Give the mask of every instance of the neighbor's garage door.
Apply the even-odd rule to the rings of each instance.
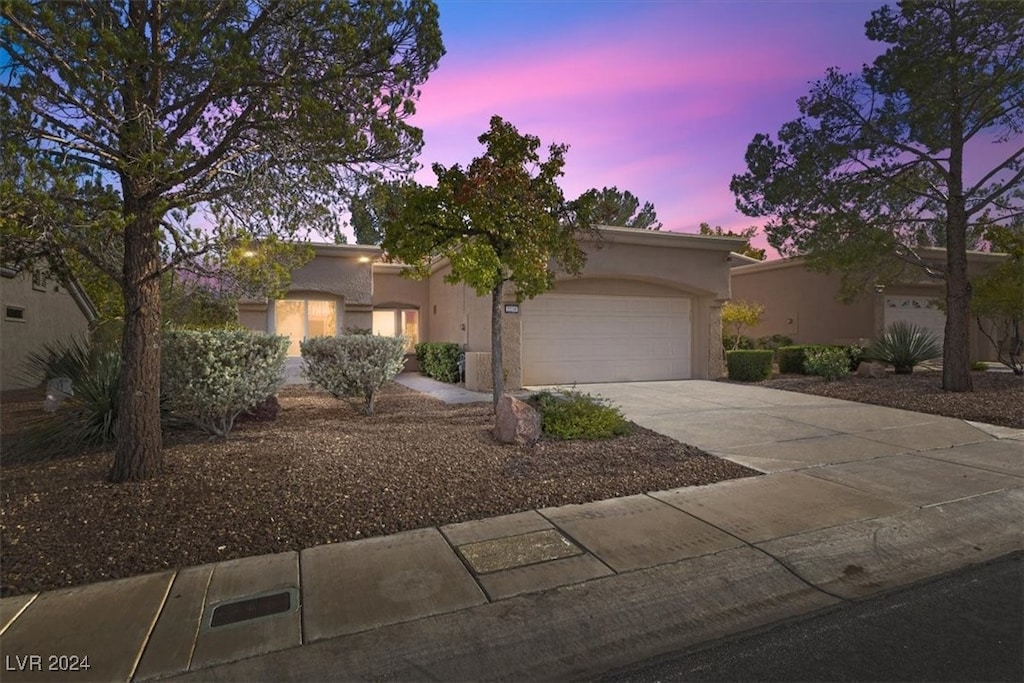
[[[885,313],[884,320],[886,328],[894,322],[903,321],[922,327],[932,332],[941,345],[944,338],[945,314],[938,306],[934,298],[926,297],[900,296],[886,296],[885,301]]]
[[[527,385],[674,379],[690,378],[691,331],[689,298],[544,294],[523,305],[522,350],[523,382]]]

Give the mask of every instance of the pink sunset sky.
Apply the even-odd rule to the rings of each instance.
[[[418,181],[433,184],[432,162],[466,164],[484,150],[476,140],[495,113],[514,124],[522,132],[537,135],[544,146],[557,142],[570,145],[562,188],[569,199],[592,187],[616,186],[654,204],[665,231],[696,232],[701,221],[735,230],[760,222],[738,213],[728,187],[732,174],[745,172],[744,152],[755,133],[775,133],[782,123],[797,117],[796,99],[831,66],[854,72],[884,49],[864,36],[864,23],[882,2],[831,1],[547,0],[441,0],[440,18],[447,54],[425,85],[412,123],[424,129],[425,144]]]

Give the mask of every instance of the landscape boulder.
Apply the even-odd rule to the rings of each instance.
[[[496,419],[494,431],[495,438],[502,443],[508,444],[525,445],[534,443],[541,437],[541,416],[532,406],[507,394],[500,397],[496,409]]]
[[[882,363],[867,361],[863,361],[859,365],[856,371],[856,376],[860,377],[877,379],[885,377],[886,373],[886,366]]]

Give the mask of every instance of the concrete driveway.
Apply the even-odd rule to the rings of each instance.
[[[637,424],[758,470],[768,472],[805,469],[911,453],[927,453],[930,458],[982,466],[992,470],[1024,477],[1024,444],[1015,439],[996,439],[994,434],[1024,439],[1024,430],[991,430],[962,420],[761,387],[711,381],[689,380],[677,381],[591,384],[578,386],[579,390],[607,398]]]

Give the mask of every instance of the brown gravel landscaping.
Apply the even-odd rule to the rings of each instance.
[[[227,442],[189,432],[170,432],[165,441],[166,474],[151,482],[114,485],[106,481],[110,452],[96,452],[36,463],[12,463],[8,454],[26,419],[41,414],[42,395],[39,391],[9,392],[2,396],[2,444],[5,454],[0,477],[0,594],[8,596],[253,555],[272,553],[539,508],[701,484],[758,474],[751,470],[634,425],[631,435],[605,441],[564,442],[545,440],[531,447],[501,446],[490,435],[493,417],[487,404],[450,406],[395,384],[387,386],[374,417],[366,417],[348,403],[300,386],[282,390],[280,416],[273,422],[240,422]],[[1007,373],[973,373],[974,393],[943,393],[940,372],[918,371],[911,375],[827,382],[815,377],[783,375],[759,384],[766,387],[907,409],[1024,429],[1024,380]]]
[[[490,434],[494,419],[487,404],[451,406],[397,385],[388,385],[374,416],[366,418],[348,403],[303,387],[288,387],[280,393],[281,410],[276,422],[240,422],[226,442],[191,433],[169,433],[165,445],[165,474],[150,483],[108,484],[109,451],[35,463],[14,464],[5,458],[0,489],[0,547],[2,551],[2,596],[21,594],[254,555],[284,551],[527,510],[700,484],[753,475],[758,473],[637,426],[630,435],[604,441],[543,441],[531,447],[502,446]],[[40,413],[41,397],[37,391],[3,397],[3,442],[10,446],[27,416]]]
[[[758,384],[769,388],[806,393],[963,419],[1015,428],[1024,428],[1024,378],[1005,372],[972,372],[973,392],[965,393],[946,392],[941,389],[941,371],[919,370],[910,375],[897,375],[889,371],[884,378],[873,379],[851,376],[835,382],[826,382],[822,378],[797,375],[779,375]]]

